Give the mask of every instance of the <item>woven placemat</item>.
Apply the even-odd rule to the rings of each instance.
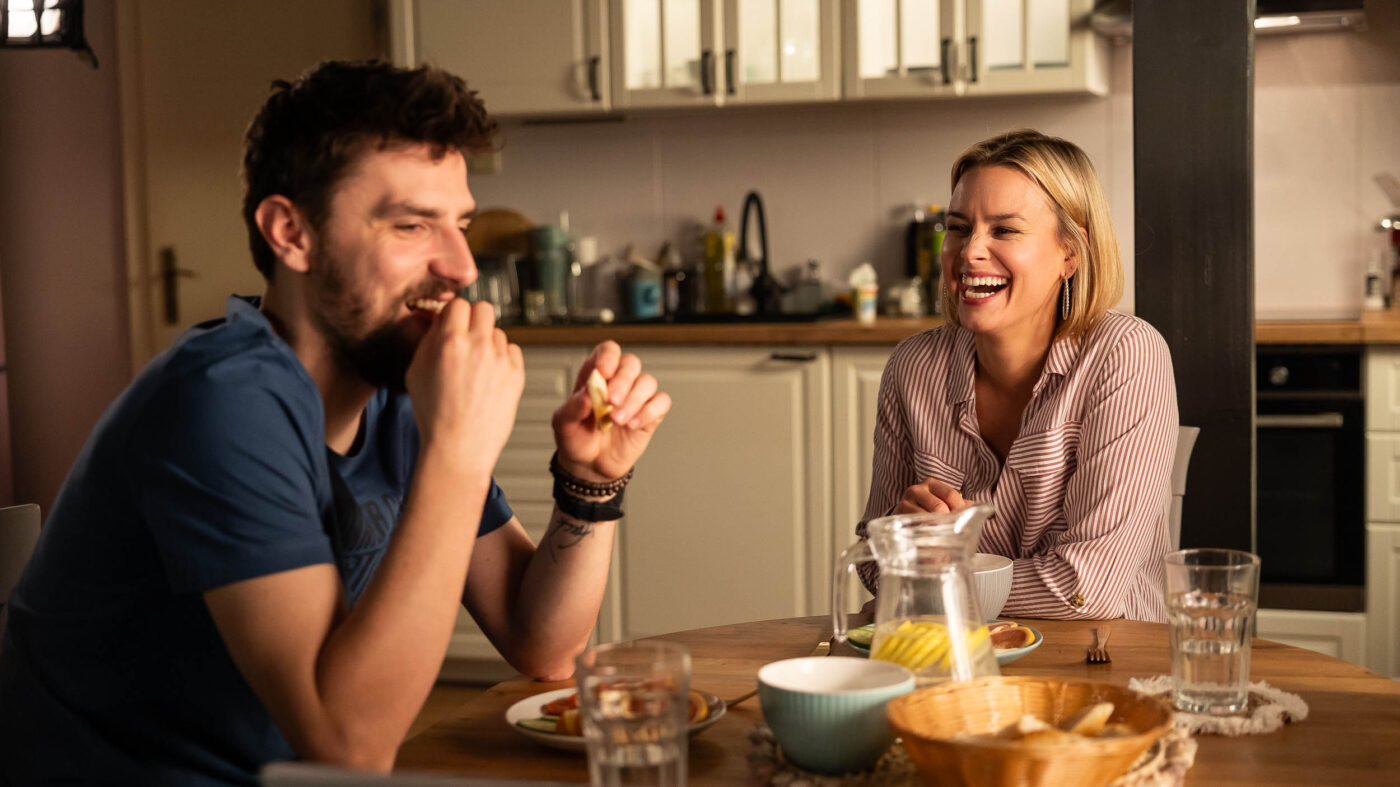
[[[902,744],[896,741],[870,770],[839,776],[822,775],[810,773],[787,761],[768,727],[760,722],[748,736],[754,748],[748,756],[751,771],[759,783],[784,787],[920,787],[923,783]],[[1197,746],[1184,728],[1174,727],[1138,758],[1128,772],[1113,782],[1109,787],[1179,787],[1186,773],[1193,764]]]
[[[1273,732],[1287,723],[1306,720],[1309,710],[1307,704],[1298,695],[1270,686],[1264,681],[1250,682],[1250,695],[1246,710],[1240,714],[1228,716],[1217,716],[1176,711],[1173,720],[1174,726],[1195,734],[1208,734],[1235,736]],[[1142,679],[1134,678],[1129,681],[1129,688],[1170,701],[1172,678],[1168,674]]]

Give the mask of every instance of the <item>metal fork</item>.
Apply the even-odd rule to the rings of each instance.
[[[1108,641],[1112,630],[1109,625],[1105,624],[1092,629],[1094,640],[1087,652],[1086,657],[1087,662],[1092,664],[1107,663],[1111,662],[1111,658],[1107,648]]]

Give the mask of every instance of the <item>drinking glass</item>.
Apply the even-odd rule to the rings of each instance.
[[[589,649],[576,658],[576,679],[591,782],[596,787],[619,787],[623,785],[651,785],[657,787],[684,787],[687,781],[688,705],[690,658],[686,647],[664,642],[631,642],[602,645]]]
[[[1169,627],[1172,674],[1172,703],[1177,709],[1192,713],[1222,715],[1241,713],[1246,709],[1249,689],[1250,647],[1258,595],[1260,559],[1251,553],[1225,549],[1186,549],[1163,556],[1165,593]]]

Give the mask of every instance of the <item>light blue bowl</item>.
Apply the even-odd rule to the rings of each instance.
[[[764,717],[788,760],[808,771],[829,774],[842,774],[871,768],[895,738],[884,713],[887,701],[914,689],[914,676],[904,667],[888,662],[846,657],[808,657],[784,660],[765,665],[758,673],[760,700]]]

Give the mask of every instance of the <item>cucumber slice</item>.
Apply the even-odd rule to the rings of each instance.
[[[552,717],[542,717],[538,718],[521,719],[516,722],[519,727],[537,732],[548,733],[553,734],[557,733],[557,720]]]
[[[848,630],[847,637],[849,641],[858,645],[869,647],[873,638],[873,627],[862,626]]]

